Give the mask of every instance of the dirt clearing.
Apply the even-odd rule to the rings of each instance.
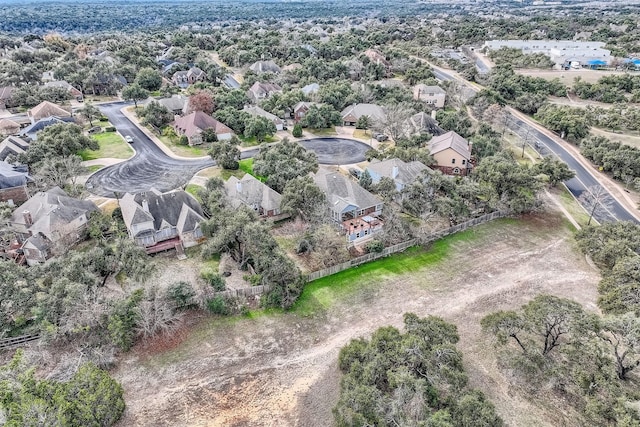
[[[596,288],[599,276],[578,252],[571,232],[556,212],[516,220],[503,220],[478,227],[461,239],[452,240],[444,257],[410,273],[400,273],[382,269],[373,280],[371,274],[353,292],[340,294],[340,298],[326,298],[332,287],[316,289],[318,300],[334,302],[328,306],[319,304],[313,315],[304,317],[296,313],[258,314],[250,318],[215,319],[207,318],[198,323],[182,344],[172,349],[152,354],[139,347],[122,361],[114,376],[124,385],[127,410],[119,426],[332,426],[331,409],[337,400],[339,380],[337,357],[340,348],[353,338],[366,336],[382,325],[402,326],[402,314],[410,311],[422,316],[431,314],[441,316],[457,325],[461,337],[460,344],[471,385],[487,393],[508,426],[573,425],[575,419],[554,408],[543,407],[515,393],[497,367],[493,350],[481,333],[479,323],[482,316],[495,310],[517,307],[542,292],[575,299],[589,309],[595,310]]]
[[[557,78],[567,86],[570,87],[572,86],[576,77],[580,77],[584,82],[591,83],[596,83],[602,76],[629,74],[639,74],[637,73],[629,73],[622,71],[606,71],[582,69],[578,70],[551,70],[529,69],[516,69],[515,71],[520,74],[534,77],[538,77],[550,80]]]

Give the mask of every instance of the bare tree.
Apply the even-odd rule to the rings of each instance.
[[[179,325],[182,318],[182,313],[174,310],[170,301],[162,296],[154,287],[149,292],[148,298],[140,303],[136,309],[139,321],[136,323],[137,332],[145,338],[151,337],[160,333],[166,334],[176,329]]]
[[[372,127],[380,132],[387,134],[395,141],[404,134],[406,122],[414,113],[410,106],[400,102],[399,104],[391,105],[384,107],[385,117],[380,120],[372,126]]]
[[[588,187],[585,191],[583,191],[578,200],[585,208],[589,214],[589,220],[587,225],[590,225],[592,220],[594,217],[605,213],[611,209],[611,202],[609,198],[609,194],[605,188],[599,185],[597,185]]]

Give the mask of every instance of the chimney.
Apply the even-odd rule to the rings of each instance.
[[[236,184],[236,190],[238,193],[242,193],[242,183],[241,181],[237,181]]]
[[[437,111],[436,110],[432,110],[431,113],[431,118],[434,120],[436,120]]]
[[[24,212],[23,210],[23,216],[25,223],[27,226],[31,226],[33,223],[33,221],[31,213],[29,210],[25,210]]]
[[[149,207],[147,199],[143,199],[142,202],[142,207],[145,212],[149,212]]]
[[[392,171],[392,179],[396,179],[398,175],[399,171],[398,166],[393,166]]]

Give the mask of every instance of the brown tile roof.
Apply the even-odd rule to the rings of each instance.
[[[48,101],[44,101],[38,105],[30,110],[29,109],[28,115],[36,120],[40,120],[40,119],[54,116],[57,117],[71,117],[71,113],[63,108],[55,104]]]

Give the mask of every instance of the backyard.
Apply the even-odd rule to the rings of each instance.
[[[573,298],[590,310],[595,310],[596,288],[599,277],[576,248],[571,229],[559,213],[553,211],[535,216],[495,221],[438,241],[426,249],[415,249],[310,283],[291,311],[252,311],[248,316],[227,318],[193,317],[180,334],[137,349],[127,355],[114,374],[125,388],[127,407],[125,416],[119,425],[177,425],[326,426],[332,423],[331,409],[336,402],[340,377],[337,368],[338,350],[352,338],[366,336],[382,325],[401,325],[403,313],[410,311],[422,316],[433,314],[457,324],[461,338],[460,345],[472,386],[486,392],[508,425],[527,426],[576,425],[572,413],[563,407],[533,402],[512,386],[498,367],[492,345],[480,330],[479,319],[489,312],[518,306],[542,292]]]

